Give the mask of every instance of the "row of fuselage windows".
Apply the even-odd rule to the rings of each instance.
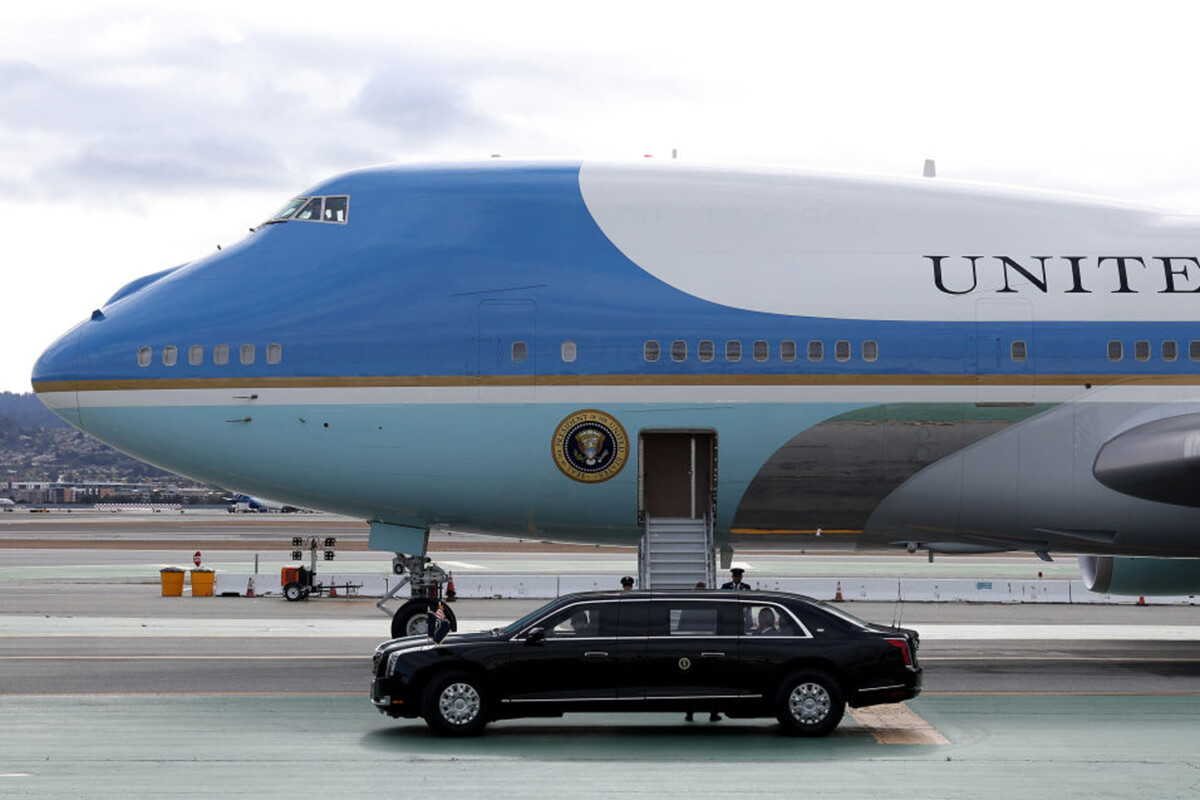
[[[206,360],[206,348],[201,345],[192,345],[183,353],[174,344],[161,348],[160,359],[163,366],[172,367],[181,362],[181,356],[189,366],[202,366]],[[238,363],[248,366],[255,364],[257,357],[257,347],[253,344],[242,344],[235,350]],[[213,346],[211,353],[212,363],[218,366],[230,364],[231,346],[224,344]],[[137,350],[137,363],[139,367],[148,367],[154,362],[154,349],[144,345]],[[266,364],[278,365],[282,359],[282,345],[273,343],[266,346]]]
[[[1154,346],[1149,340],[1138,340],[1133,343],[1132,357],[1136,360],[1142,362],[1150,361],[1153,357]],[[1174,340],[1163,340],[1159,347],[1159,354],[1162,360],[1168,362],[1174,362],[1179,358],[1180,352],[1178,343]],[[1112,340],[1107,343],[1107,356],[1109,361],[1118,362],[1124,360],[1126,356],[1125,344],[1119,340]],[[1200,340],[1190,340],[1188,344],[1188,357],[1191,362],[1200,361]]]
[[[726,340],[722,348],[724,360],[728,362],[740,362],[746,356],[757,362],[768,362],[772,356],[772,344],[765,340],[754,340],[746,350],[741,340]],[[664,349],[657,340],[646,340],[643,345],[643,357],[646,362],[655,363],[666,357],[675,362],[686,362],[690,357],[689,342],[682,340],[672,340]],[[713,340],[701,340],[696,344],[695,355],[701,362],[712,362],[718,358],[718,346]],[[850,361],[854,356],[854,344],[848,340],[837,340],[833,343],[832,354],[835,360],[842,362]],[[797,360],[799,349],[795,341],[786,340],[779,342],[776,352],[781,361],[792,362]],[[812,362],[820,362],[826,358],[825,343],[821,340],[809,340],[806,347],[806,358]],[[873,362],[879,359],[879,343],[874,340],[864,340],[859,348],[859,355],[863,361]]]
[[[667,354],[672,362],[685,362],[690,355],[687,341],[675,340],[668,345]],[[845,362],[853,359],[853,344],[848,340],[836,340],[833,345],[833,356],[836,361]],[[752,343],[749,354],[757,362],[769,361],[772,349],[770,343],[764,340],[757,340]],[[643,359],[651,364],[663,359],[663,349],[657,340],[647,340],[643,346]],[[696,355],[702,363],[716,360],[716,344],[710,340],[701,340],[696,346]],[[807,361],[820,362],[827,356],[824,341],[811,339],[806,346]],[[724,359],[729,362],[740,362],[744,354],[741,340],[728,340],[724,346]],[[779,343],[777,352],[780,360],[787,362],[796,361],[798,354],[797,342],[786,340]],[[1153,347],[1149,340],[1134,341],[1133,358],[1144,363],[1153,357]],[[200,345],[192,345],[186,349],[186,364],[199,367],[205,363],[206,349]],[[1010,342],[1009,355],[1013,362],[1022,362],[1028,359],[1028,345],[1023,339]],[[858,352],[864,362],[875,362],[879,356],[878,341],[864,340]],[[1179,346],[1175,340],[1161,341],[1159,353],[1163,361],[1172,362],[1179,358]],[[244,344],[236,349],[238,364],[253,365],[257,357],[256,345]],[[222,343],[212,348],[212,364],[219,366],[230,364],[231,347]],[[161,349],[161,363],[169,368],[181,361],[180,348],[170,344]],[[514,364],[528,361],[529,349],[525,341],[511,343],[510,355]],[[1124,342],[1112,339],[1106,346],[1109,361],[1119,362],[1125,358]],[[560,353],[563,363],[573,363],[578,357],[577,343],[571,341],[562,342]],[[273,343],[266,346],[266,363],[273,366],[282,362],[282,345]],[[148,367],[154,360],[154,348],[143,346],[137,350],[137,366]],[[1200,361],[1200,339],[1188,342],[1188,356],[1191,361]]]

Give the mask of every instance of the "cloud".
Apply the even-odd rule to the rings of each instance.
[[[66,60],[0,60],[0,136],[30,142],[19,167],[0,164],[0,185],[21,186],[35,196],[86,197],[98,192],[142,193],[305,183],[329,173],[397,157],[500,137],[506,125],[472,104],[472,84],[487,76],[483,65],[466,63],[455,57],[393,47],[359,48],[316,40],[309,35],[251,34],[235,44],[200,38],[126,55],[94,54]]]
[[[662,123],[672,101],[692,91],[679,78],[665,78],[645,66],[594,53],[564,64],[562,58],[498,37],[494,44],[422,37],[419,28],[399,34],[391,24],[348,34],[286,27],[269,17],[228,23],[204,12],[151,10],[138,15],[79,15],[42,23],[36,35],[0,34],[0,42],[13,57],[0,61],[0,172],[0,185],[38,198],[87,200],[99,193],[141,202],[166,193],[252,188],[291,191],[335,173],[373,163],[426,158],[484,157],[497,151],[509,155],[576,155],[615,138],[602,133],[603,121],[623,116],[632,121],[618,135],[643,143],[645,129]]]
[[[38,183],[58,187],[72,185],[93,193],[99,190],[103,194],[133,190],[177,190],[244,185],[280,186],[288,173],[277,149],[259,139],[201,130],[192,135],[162,137],[155,134],[108,135],[86,144],[72,157],[52,162],[37,174]]]
[[[366,83],[350,109],[351,113],[366,122],[379,127],[405,145],[427,146],[445,138],[494,136],[499,132],[500,124],[477,111],[471,104],[469,89],[471,78],[437,73],[437,65],[408,63],[392,65],[375,72]]]

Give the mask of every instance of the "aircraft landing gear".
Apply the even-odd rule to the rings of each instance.
[[[391,630],[393,638],[417,635],[424,635],[428,633],[428,613],[432,601],[425,599],[411,599],[399,608],[393,616]],[[457,623],[455,615],[450,607],[444,605],[444,610],[451,627],[451,632],[457,630]]]
[[[436,610],[438,602],[442,600],[449,601],[453,599],[453,592],[445,590],[450,576],[427,556],[410,556],[397,553],[393,560],[393,572],[397,575],[406,575],[376,604],[380,609],[392,616],[391,631],[393,638],[427,634],[427,615],[430,609]],[[394,614],[383,605],[406,585],[412,585],[412,598],[403,604]],[[453,611],[447,606],[443,606],[452,631],[457,630],[457,622]]]

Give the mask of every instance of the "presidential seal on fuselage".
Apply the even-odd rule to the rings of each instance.
[[[555,463],[566,476],[579,482],[594,483],[606,481],[620,472],[628,458],[629,449],[626,431],[615,418],[599,410],[589,409],[575,412],[561,421],[555,430],[552,439],[552,452]]]

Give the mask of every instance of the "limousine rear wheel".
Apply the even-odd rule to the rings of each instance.
[[[448,736],[468,736],[481,732],[487,722],[487,701],[485,692],[480,686],[478,679],[464,672],[455,671],[435,678],[426,687],[422,700],[422,714],[428,726],[437,734]]]
[[[783,682],[776,697],[775,707],[777,718],[786,733],[804,736],[824,736],[836,728],[844,715],[845,703],[842,691],[838,683],[824,672],[814,670],[795,673]]]

